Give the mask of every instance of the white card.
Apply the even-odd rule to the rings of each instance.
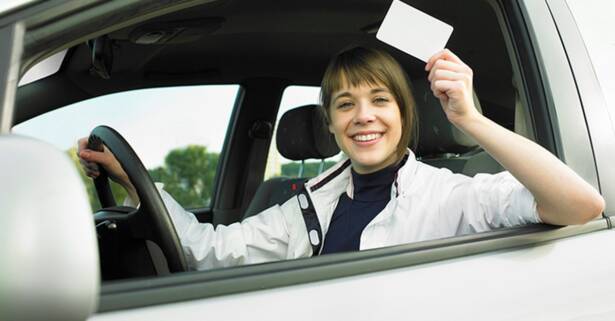
[[[434,54],[444,48],[453,31],[453,27],[404,3],[398,0],[394,0],[377,33],[376,37],[380,40],[421,60],[425,62]]]

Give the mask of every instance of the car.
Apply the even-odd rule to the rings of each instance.
[[[448,47],[474,69],[475,98],[487,117],[548,149],[602,193],[607,206],[601,217],[579,226],[530,225],[361,251],[201,271],[190,271],[154,182],[158,182],[200,221],[220,225],[238,223],[246,216],[292,196],[305,179],[329,167],[340,158],[333,151],[312,161],[290,156],[273,139],[312,120],[305,118],[284,127],[282,115],[315,110],[320,81],[328,61],[338,51],[356,45],[381,48],[392,54],[407,71],[418,107],[420,132],[415,152],[423,162],[469,175],[498,172],[503,169],[475,143],[464,138],[445,119],[426,82],[425,63],[377,40],[375,35],[392,1],[378,0],[300,1],[194,0],[168,1],[99,1],[42,0],[16,1],[0,7],[0,226],[0,252],[3,268],[0,284],[0,320],[256,320],[370,319],[471,320],[612,320],[615,316],[612,272],[615,268],[613,219],[615,204],[615,169],[610,162],[615,150],[615,81],[609,59],[615,51],[610,31],[615,7],[608,1],[553,0],[403,1],[455,27]],[[74,146],[78,138],[90,135],[92,147],[101,139],[117,156],[142,193],[140,209],[121,205],[122,189],[101,179],[95,185],[80,172]]]

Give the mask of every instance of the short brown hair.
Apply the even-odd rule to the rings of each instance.
[[[380,84],[386,86],[393,96],[400,109],[402,124],[402,135],[396,151],[398,162],[402,159],[411,142],[417,138],[417,130],[415,106],[415,102],[409,86],[407,75],[397,61],[386,52],[375,49],[360,47],[355,47],[342,51],[333,58],[326,69],[321,85],[320,100],[328,119],[330,119],[330,111],[332,95],[346,86],[356,87],[365,84],[375,86]]]

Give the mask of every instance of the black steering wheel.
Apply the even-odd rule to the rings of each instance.
[[[98,227],[103,223],[116,229],[122,229],[129,232],[132,237],[153,241],[160,247],[167,261],[169,272],[179,272],[188,270],[186,260],[177,234],[171,219],[160,195],[146,169],[135,152],[122,136],[115,130],[107,126],[98,126],[91,132],[88,142],[88,148],[101,151],[103,144],[113,153],[133,184],[140,199],[140,205],[138,209],[127,212],[125,208],[115,207],[115,202],[109,185],[107,177],[101,167],[101,175],[94,180],[98,196],[103,209],[94,216]]]

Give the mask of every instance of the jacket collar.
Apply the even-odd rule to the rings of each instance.
[[[350,161],[346,155],[342,160],[318,176],[308,181],[305,185],[311,193],[317,193],[320,195],[326,195],[335,199],[339,198],[339,196],[344,190],[351,197],[353,194],[353,188]],[[394,183],[391,192],[392,197],[404,196],[410,186],[417,169],[418,162],[414,153],[409,149],[407,149],[408,158],[405,164],[399,169]]]

